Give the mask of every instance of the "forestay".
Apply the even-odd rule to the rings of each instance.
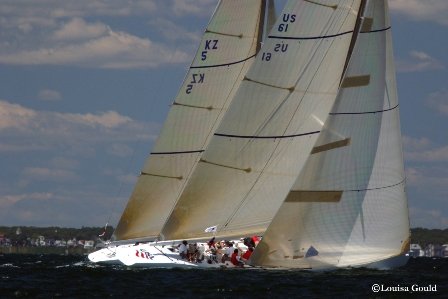
[[[248,68],[254,59],[258,42],[259,28],[263,23],[264,16],[260,16],[264,2],[260,0],[246,0],[242,1],[221,1],[218,6],[205,32],[198,50],[176,98],[170,110],[166,121],[150,155],[146,162],[125,210],[115,231],[114,238],[118,240],[141,238],[155,238],[159,233],[211,137],[228,107]]]
[[[289,191],[313,146],[336,97],[359,8],[360,0],[332,0],[298,1],[288,1],[255,61],[248,72],[231,105],[201,159],[162,232],[162,239],[198,238],[206,236],[203,229],[211,225],[218,225],[218,236],[240,236],[264,231]]]
[[[399,116],[391,35],[387,4],[385,0],[372,0],[367,5],[360,33],[337,99],[323,130],[304,168],[254,253],[251,262],[255,265],[312,268],[344,267],[362,265],[396,256],[405,252],[409,246],[409,225],[407,201],[404,189],[404,177]]]

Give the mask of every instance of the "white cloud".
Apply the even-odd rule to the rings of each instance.
[[[108,149],[108,153],[112,154],[113,155],[121,157],[125,157],[130,156],[133,152],[132,148],[124,144],[112,144]]]
[[[146,15],[155,13],[162,2],[166,0],[134,0],[130,1],[114,0],[82,0],[70,1],[50,0],[28,1],[2,0],[2,9],[0,12],[0,16],[23,17],[28,17],[39,16],[46,19],[70,17],[103,16],[117,16]]]
[[[448,21],[447,17],[448,13],[448,1],[444,0],[390,0],[389,3],[392,12],[394,12],[405,15],[414,20],[421,21],[429,21],[438,23],[444,25],[448,25]]]
[[[153,68],[165,64],[170,64],[183,63],[190,60],[190,55],[182,51],[170,48],[162,44],[156,43],[146,38],[142,38],[123,32],[115,32],[110,30],[103,36],[86,40],[82,42],[64,43],[51,46],[47,45],[38,49],[30,50],[25,50],[7,53],[0,53],[0,63],[20,65],[67,65],[83,67],[111,68],[116,69],[143,68]]]
[[[42,89],[44,90],[40,90],[38,94],[38,98],[41,100],[48,101],[57,101],[62,99],[61,93],[55,90],[47,89]]]
[[[82,18],[77,18],[72,19],[67,23],[63,25],[63,27],[53,33],[53,38],[56,40],[74,40],[89,39],[94,38],[105,35],[110,29],[104,24],[98,22],[91,24],[86,23]]]
[[[158,18],[150,21],[149,24],[155,28],[160,32],[161,32],[164,37],[169,40],[185,40],[193,43],[196,45],[200,41],[201,37],[201,33],[197,32],[193,33],[188,31],[184,28],[174,23],[170,20],[163,18]]]
[[[428,106],[434,109],[440,113],[446,116],[448,116],[448,89],[443,89],[439,91],[437,91],[432,93],[428,96],[427,101]]]
[[[422,162],[448,162],[448,146],[443,146],[439,147],[435,147],[428,149],[423,150],[405,151],[405,158],[407,161]]]
[[[0,195],[0,209],[5,209],[15,204],[20,201],[25,199],[36,200],[47,200],[52,198],[54,194],[50,193],[31,193],[29,194],[8,195]]]
[[[0,218],[3,225],[10,225],[57,226],[72,227],[104,225],[106,220],[110,219],[110,223],[115,225],[119,218],[119,213],[126,200],[125,196],[118,197],[103,191],[93,190],[61,190],[63,189],[52,192],[44,193],[30,193],[10,195],[11,193],[6,195],[0,194]]]
[[[424,150],[428,149],[431,145],[431,141],[427,138],[426,137],[418,138],[414,138],[407,136],[403,136],[403,147],[405,151],[410,152],[418,150]]]
[[[138,177],[134,174],[128,174],[126,175],[119,175],[117,178],[118,181],[126,184],[133,185],[137,182]]]
[[[143,140],[147,141],[155,138],[154,133],[158,131],[159,125],[139,122],[113,111],[81,114],[77,113],[65,113],[33,110],[19,105],[0,100],[0,136],[2,140],[0,151],[16,151],[62,149],[64,150],[75,149],[89,155],[94,154],[94,145]]]
[[[16,104],[13,104],[0,100],[0,131],[4,129],[10,128],[14,128],[20,130],[23,128],[31,126],[30,120],[36,117],[36,112],[30,109],[21,106]]]
[[[216,5],[216,0],[174,0],[172,3],[172,8],[173,12],[177,15],[195,15],[202,16],[211,14],[212,10]]]
[[[428,188],[432,188],[434,190],[431,190],[434,194],[438,192],[447,196],[448,196],[448,191],[445,186],[448,186],[448,170],[443,167],[437,166],[417,166],[413,167],[407,167],[405,171],[408,186],[415,187],[419,188],[423,190],[427,190]]]
[[[28,167],[23,170],[22,175],[30,180],[37,181],[55,181],[59,182],[66,181],[73,181],[79,177],[72,171],[67,170],[50,168],[40,167]]]
[[[97,126],[108,128],[113,128],[121,126],[131,122],[133,120],[127,116],[123,116],[114,111],[108,111],[97,114],[93,114],[89,113],[85,114],[69,114],[55,113],[56,116],[64,120],[69,121],[75,123],[87,125],[92,127]]]
[[[49,163],[52,167],[60,169],[71,169],[71,170],[79,168],[79,162],[76,160],[71,159],[64,157],[55,157],[51,159]]]
[[[411,227],[437,228],[444,228],[448,227],[448,217],[445,216],[442,211],[434,209],[426,209],[411,207],[410,209],[410,213]]]
[[[420,51],[414,50],[409,53],[409,58],[402,60],[404,59],[397,60],[397,72],[417,72],[433,70],[437,70],[446,69],[442,62],[432,57],[427,53]]]

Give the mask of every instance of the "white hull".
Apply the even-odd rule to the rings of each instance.
[[[383,270],[387,270],[397,268],[406,265],[411,255],[407,254],[403,254],[401,255],[400,255],[385,259],[380,261],[374,262],[371,263],[364,266],[364,267],[372,269]]]
[[[191,262],[181,258],[175,247],[167,245],[156,245],[153,243],[147,243],[145,244],[110,246],[91,253],[88,256],[89,260],[95,263],[114,264],[118,264],[135,267],[154,268],[231,268],[235,266],[228,261],[224,263],[220,263],[217,259],[205,252],[203,261]]]
[[[95,263],[112,264],[126,265],[126,266],[150,268],[234,268],[235,266],[228,261],[224,263],[218,262],[220,259],[204,252],[204,259],[199,262],[190,262],[181,258],[175,247],[168,245],[157,245],[154,243],[145,243],[147,244],[110,246],[94,252],[88,255],[89,260]],[[403,266],[408,262],[409,258],[408,254],[401,255],[370,263],[348,267],[350,268],[359,268],[364,267],[372,269],[387,270]],[[301,270],[322,271],[335,270],[347,267],[340,267],[333,265],[313,262],[311,268],[304,268]],[[247,268],[254,268],[251,266],[244,266]],[[206,244],[201,244],[207,248]],[[275,270],[280,268],[271,268]]]

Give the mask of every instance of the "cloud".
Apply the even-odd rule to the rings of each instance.
[[[83,19],[77,17],[72,19],[67,23],[63,25],[63,27],[53,33],[53,38],[56,40],[78,40],[95,38],[104,35],[111,29],[107,26],[98,22],[91,24],[86,23]]]
[[[398,72],[417,72],[433,70],[438,70],[445,69],[443,63],[432,57],[425,52],[413,50],[413,51],[409,52],[409,58],[402,60],[397,60],[397,64],[396,64]]]
[[[113,144],[113,145],[109,147],[108,152],[109,153],[115,156],[124,157],[130,156],[133,152],[132,148],[124,144]]]
[[[72,171],[67,170],[50,168],[40,167],[28,167],[23,170],[22,175],[26,178],[35,181],[49,181],[56,182],[69,181],[73,181],[79,177]]]
[[[414,148],[414,149],[405,147],[405,161],[422,162],[448,162],[448,145],[446,146],[440,146],[438,147],[432,146],[432,148],[425,149],[421,148],[421,149]]]
[[[441,166],[414,166],[412,167],[407,167],[405,171],[408,186],[416,187],[423,190],[427,190],[428,188],[432,188],[431,192],[435,193],[445,194],[445,197],[448,196],[448,190],[445,188],[448,184],[448,170]]]
[[[118,181],[126,184],[133,185],[137,182],[138,177],[134,174],[127,174],[125,175],[119,175],[117,178]]]
[[[30,109],[21,106],[16,104],[12,104],[8,102],[2,101],[0,99],[0,131],[6,129],[10,128],[14,128],[20,130],[23,128],[31,126],[30,120],[36,117],[36,112]]]
[[[434,209],[426,209],[411,207],[409,212],[410,212],[411,227],[439,228],[444,228],[448,227],[448,217],[445,216],[442,211]]]
[[[111,68],[109,69],[154,68],[166,64],[184,63],[191,59],[190,55],[182,51],[170,48],[164,45],[153,42],[149,39],[137,37],[124,32],[120,32],[108,31],[106,35],[91,39],[82,42],[57,44],[52,47],[43,47],[39,49],[30,50],[26,50],[10,53],[0,53],[0,63],[18,65],[65,65],[82,67]]]
[[[161,1],[136,0],[125,2],[117,0],[104,1],[96,0],[62,1],[54,0],[43,0],[37,4],[32,2],[18,4],[17,1],[4,0],[0,13],[0,64],[19,65],[50,65],[113,69],[136,69],[155,68],[169,64],[187,63],[191,61],[192,41],[197,42],[201,34],[190,32],[172,22],[173,18],[187,15],[202,16],[209,15],[216,4],[216,0]],[[138,36],[125,31],[130,27],[121,25],[129,18],[142,16],[150,17],[152,24],[158,23],[156,30],[162,33],[169,44],[158,42],[158,36]],[[117,28],[107,25],[105,21],[113,23]]]
[[[419,138],[413,138],[408,136],[404,136],[403,139],[404,156],[406,161],[419,162],[448,162],[448,145],[438,146],[432,143],[429,139],[425,137]]]
[[[428,97],[426,101],[427,105],[437,111],[443,115],[448,116],[448,89],[442,89],[442,90],[431,93]]]
[[[216,0],[174,0],[171,7],[174,14],[179,16],[184,15],[197,15],[199,16],[210,15],[212,10],[216,5]]]
[[[15,0],[2,0],[2,9],[0,15],[5,17],[10,16],[11,18],[40,16],[44,19],[49,19],[69,17],[105,16],[119,16],[124,17],[128,16],[147,15],[157,12],[158,8],[163,1],[149,0],[135,0],[123,2],[122,0],[110,0],[106,1],[100,0],[87,0],[67,1],[53,0],[27,1],[22,1],[19,3]]]
[[[8,195],[0,195],[0,209],[5,209],[15,204],[20,201],[25,199],[34,200],[47,200],[52,198],[54,194],[50,193],[31,193],[29,194]]]
[[[197,32],[193,33],[188,31],[184,28],[175,24],[171,21],[167,19],[161,18],[150,20],[149,24],[153,27],[157,29],[167,40],[175,41],[176,40],[185,40],[194,44],[197,45],[201,38],[201,33]]]
[[[403,147],[405,151],[409,152],[425,150],[431,147],[431,142],[428,138],[424,137],[420,138],[414,138],[407,136],[403,136]]]
[[[390,0],[389,5],[392,12],[404,15],[408,17],[413,20],[420,21],[427,21],[434,22],[438,23],[442,25],[448,25],[448,20],[446,17],[448,14],[448,1],[444,0]]]
[[[94,226],[103,225],[108,218],[113,225],[117,222],[119,215],[118,211],[121,211],[121,207],[125,202],[125,198],[105,193],[104,191],[90,190],[57,190],[53,192],[43,193],[29,193],[10,195],[0,195],[0,217],[3,225],[10,225],[55,226],[73,227],[88,226]],[[116,207],[113,211],[111,207]]]
[[[40,90],[38,94],[38,98],[41,100],[48,101],[57,101],[62,99],[61,93],[55,90],[47,89],[42,89],[44,90]]]
[[[81,113],[65,113],[33,110],[19,105],[0,100],[0,136],[2,140],[0,151],[16,151],[61,149],[65,150],[74,149],[91,154],[94,146],[100,144],[104,144],[154,139],[160,125],[139,122],[113,111],[79,114]]]

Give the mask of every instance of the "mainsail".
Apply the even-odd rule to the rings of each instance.
[[[204,228],[213,225],[217,225],[217,236],[240,236],[264,231],[287,195],[305,162],[335,101],[360,6],[360,0],[289,0],[247,74],[226,114],[209,144],[162,231],[161,237],[165,239],[198,238],[205,237]]]
[[[251,258],[251,263],[255,265],[306,268],[348,267],[366,264],[398,256],[409,249],[409,224],[401,143],[401,137],[390,24],[386,0],[370,0],[365,10],[362,26],[336,101],[323,130],[305,166]]]
[[[227,109],[247,70],[253,61],[259,42],[259,31],[262,30],[264,17],[262,13],[266,1],[258,0],[245,0],[243,1],[220,1],[205,32],[198,50],[177,96],[170,110],[166,121],[150,155],[146,161],[130,199],[114,233],[115,240],[124,240],[157,237],[206,146]]]

